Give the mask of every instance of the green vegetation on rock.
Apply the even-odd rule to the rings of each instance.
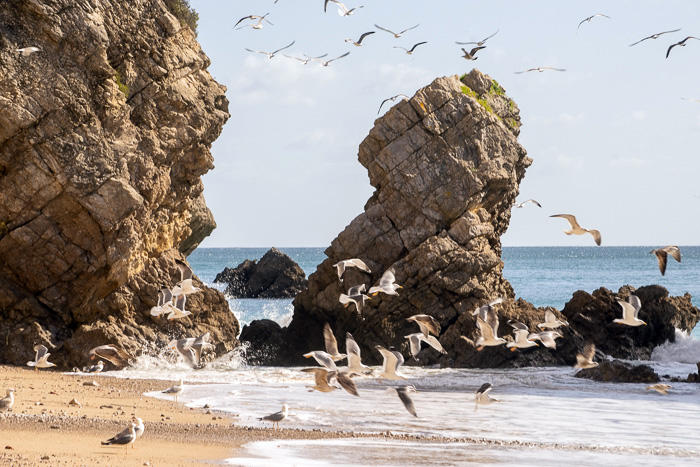
[[[478,94],[466,85],[461,85],[461,89],[464,94],[473,98],[480,104],[489,112],[494,114],[493,110],[485,98],[481,98]]]
[[[128,85],[127,85],[121,81],[121,77],[119,72],[117,71],[115,74],[114,79],[119,89],[125,96],[128,100],[129,94],[129,89]]]
[[[191,7],[188,0],[165,0],[165,3],[171,13],[180,21],[181,25],[190,27],[197,37],[197,29],[199,17],[198,13]]]
[[[499,84],[496,80],[492,80],[491,86],[490,88],[490,92],[497,95],[506,97],[505,96],[505,91]]]

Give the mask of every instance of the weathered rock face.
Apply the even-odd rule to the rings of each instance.
[[[586,378],[603,382],[630,383],[655,383],[660,381],[659,377],[652,368],[646,365],[634,365],[615,360],[609,361],[607,360],[600,363],[597,367],[580,370],[575,376],[581,378]]]
[[[249,298],[292,298],[307,287],[307,281],[304,272],[299,265],[287,255],[273,247],[259,261],[253,260],[246,260],[235,268],[226,268],[216,276],[215,282],[222,282],[228,284],[225,290],[226,294],[236,297]]]
[[[179,278],[174,260],[188,254],[216,226],[203,200],[201,176],[213,167],[210,147],[229,115],[223,87],[214,81],[206,70],[209,62],[189,29],[181,25],[160,0],[93,0],[82,2],[70,0],[11,0],[0,3],[0,213],[0,255],[4,266],[0,272],[0,336],[11,345],[0,347],[0,361],[22,364],[33,356],[32,342],[40,342],[49,347],[56,364],[83,366],[85,347],[112,342],[133,353],[166,338],[166,332],[212,331],[212,341],[222,341],[226,350],[234,345],[238,326],[222,295],[209,289],[187,300],[194,317],[163,328],[148,315],[160,285],[173,285]],[[25,57],[14,50],[35,45],[42,51]]]
[[[368,169],[370,182],[376,189],[360,215],[335,239],[326,251],[327,258],[310,277],[308,290],[296,296],[294,318],[286,333],[286,340],[296,349],[322,348],[322,325],[328,321],[339,336],[351,331],[367,358],[378,359],[373,344],[407,349],[406,335],[417,331],[415,324],[405,322],[405,318],[416,313],[427,313],[436,317],[447,331],[465,314],[490,297],[513,295],[511,286],[501,275],[502,267],[500,237],[507,227],[510,216],[510,206],[518,194],[518,185],[531,161],[516,140],[519,124],[517,108],[496,83],[476,69],[461,81],[456,77],[439,78],[406,101],[397,105],[376,122],[368,137],[360,145],[359,160]],[[347,309],[338,302],[339,295],[358,283],[375,284],[386,269],[394,268],[397,282],[403,286],[399,296],[377,295],[367,305],[364,320],[355,312],[354,305]],[[353,268],[347,270],[341,284],[333,265],[337,260],[360,257],[373,270],[370,275]],[[451,355],[463,344],[455,342],[445,347]]]

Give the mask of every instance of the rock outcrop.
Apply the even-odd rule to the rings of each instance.
[[[246,260],[235,268],[226,268],[216,276],[215,282],[228,283],[224,293],[231,296],[242,298],[292,298],[307,287],[307,282],[305,274],[301,267],[287,255],[273,247],[265,253],[260,260]]]
[[[84,366],[86,349],[111,342],[134,354],[178,336],[210,331],[220,353],[233,348],[239,327],[222,294],[210,288],[187,298],[192,317],[166,326],[148,314],[161,285],[172,285],[180,278],[174,259],[183,259],[216,226],[203,200],[201,176],[214,167],[210,148],[229,116],[225,88],[214,81],[206,70],[209,63],[189,27],[183,27],[160,0],[75,2],[71,0],[17,1],[0,2],[0,254],[4,264],[0,272],[0,337],[7,345],[0,346],[0,362],[22,364],[33,357],[32,343],[42,343],[50,349],[53,361],[62,366]],[[15,50],[27,46],[39,47],[39,52],[23,55]]]
[[[653,369],[647,365],[634,365],[616,360],[607,360],[600,363],[597,367],[580,370],[575,376],[579,378],[585,378],[603,382],[630,383],[656,383],[660,381],[659,375],[655,373]]]

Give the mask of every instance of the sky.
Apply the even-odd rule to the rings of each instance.
[[[364,208],[373,191],[365,168],[356,160],[359,145],[373,127],[381,101],[400,93],[411,95],[440,76],[461,75],[475,67],[497,80],[519,107],[523,125],[519,140],[533,161],[520,186],[519,200],[534,198],[542,204],[514,210],[508,231],[502,238],[503,246],[594,246],[591,236],[566,236],[567,221],[548,216],[563,213],[575,214],[582,227],[601,231],[603,245],[697,245],[700,232],[700,102],[683,99],[700,99],[700,40],[688,40],[685,47],[674,47],[666,59],[667,47],[690,35],[700,37],[700,9],[695,1],[585,1],[347,0],[348,8],[363,6],[344,18],[333,3],[323,12],[323,0],[190,0],[199,15],[198,39],[212,63],[208,70],[217,81],[226,86],[231,116],[213,147],[215,169],[204,176],[205,198],[219,226],[200,247],[326,247]],[[281,54],[337,57],[349,51],[350,55],[323,67],[313,62],[306,65]],[[465,60],[457,42],[479,41],[494,33],[473,61]],[[232,28],[239,19],[249,14],[269,14],[261,30]],[[271,58],[245,50],[274,51],[295,41],[294,45]],[[375,30],[358,48],[344,41]],[[397,39],[374,25],[397,31],[420,25]],[[548,66],[567,70],[515,74],[526,69]],[[428,41],[409,56],[395,46],[409,48],[420,41]],[[628,46],[646,36],[680,28],[675,32]],[[582,20],[594,14],[606,14],[579,25]]]

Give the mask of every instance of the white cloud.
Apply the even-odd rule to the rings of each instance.
[[[573,157],[560,154],[556,156],[557,163],[566,168],[573,170],[577,170],[583,168],[583,160],[579,157]]]

